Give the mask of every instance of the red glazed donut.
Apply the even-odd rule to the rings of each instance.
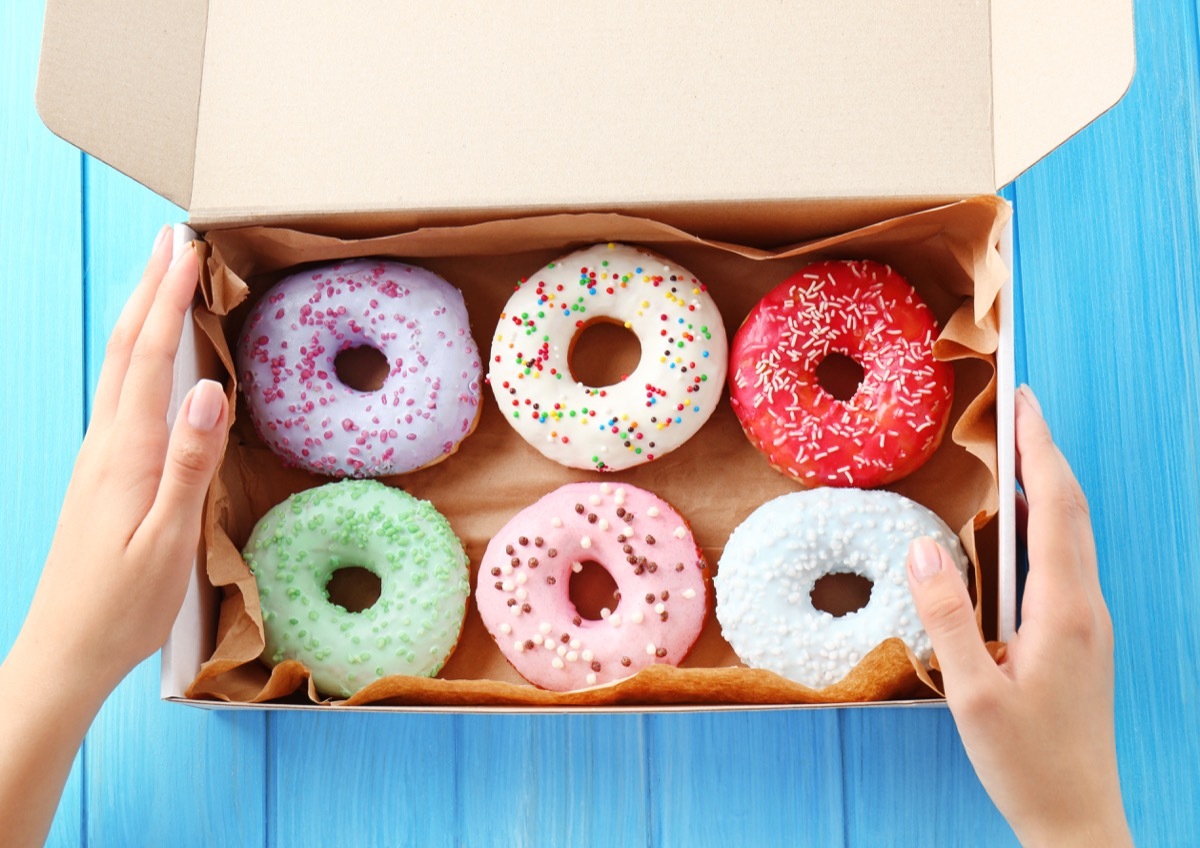
[[[735,335],[729,364],[731,403],[750,441],[765,454],[774,467],[810,487],[824,485],[869,488],[885,485],[917,470],[939,446],[948,421],[953,395],[953,372],[949,364],[935,360],[932,347],[939,331],[935,317],[906,280],[889,266],[870,261],[830,261],[807,266],[784,281],[758,303]],[[819,384],[816,368],[832,353],[850,357],[863,368],[863,377],[854,395],[843,402]]]

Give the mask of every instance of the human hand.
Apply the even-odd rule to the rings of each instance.
[[[1027,544],[1029,569],[1022,605],[1022,624],[998,664],[985,650],[968,595],[946,552],[929,538],[914,540],[908,555],[909,584],[942,670],[946,698],[969,757],[985,789],[1024,845],[1132,845],[1122,803],[1115,753],[1113,639],[1111,620],[1100,589],[1094,540],[1086,499],[1064,456],[1055,445],[1034,394],[1024,385],[1016,394],[1017,473],[1028,502]]]
[[[131,668],[162,645],[180,608],[197,548],[204,497],[222,451],[228,405],[220,384],[201,380],[185,398],[172,431],[168,432],[167,419],[174,359],[197,280],[197,258],[190,248],[168,270],[171,254],[170,228],[162,229],[143,276],[121,314],[111,336],[97,386],[90,425],[77,458],[49,555],[17,646],[34,640],[44,668],[94,683],[102,699]]]

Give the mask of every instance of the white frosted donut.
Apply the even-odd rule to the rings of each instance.
[[[820,489],[783,495],[761,506],[736,528],[725,546],[714,582],[717,598],[716,612],[725,637],[746,665],[769,670],[814,689],[840,682],[871,650],[890,637],[900,637],[923,663],[933,653],[930,641],[917,615],[907,581],[906,558],[911,540],[928,535],[948,549],[965,582],[968,561],[956,536],[935,513],[904,497],[884,490]],[[872,581],[871,597],[865,607],[837,618],[814,607],[811,596],[816,582],[827,574],[853,573]]]
[[[677,665],[687,656],[702,630],[709,604],[704,560],[684,519],[668,504],[650,492],[628,485],[589,482],[564,485],[517,514],[493,537],[481,562],[475,597],[480,616],[502,652],[522,676],[543,689],[565,691],[614,682],[656,663]],[[571,600],[569,582],[585,561],[597,562],[609,573],[618,588],[615,608],[601,610],[600,619],[585,619]]]
[[[504,416],[523,438],[549,458],[569,467],[616,471],[648,462],[679,447],[705,423],[719,400],[727,368],[727,342],[722,318],[703,284],[688,271],[642,248],[604,243],[580,250],[552,263],[520,283],[500,317],[491,348],[489,380]],[[641,346],[641,358],[635,370],[617,385],[591,388],[573,379],[568,363],[572,344],[588,323],[614,321],[635,333]]]
[[[448,282],[424,268],[382,259],[357,259],[304,270],[280,280],[257,303],[243,325],[237,355],[239,379],[251,420],[264,442],[288,464],[334,477],[370,477],[407,473],[446,458],[471,431],[478,420],[481,362],[473,339],[462,294]],[[387,376],[377,390],[360,391],[341,382],[335,369],[336,355],[355,347],[374,347],[387,361]]]

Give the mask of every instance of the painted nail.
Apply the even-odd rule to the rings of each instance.
[[[1038,400],[1030,387],[1026,384],[1022,384],[1020,390],[1026,399],[1035,410],[1037,411],[1038,415],[1044,418],[1044,414]]]
[[[156,253],[162,245],[168,234],[172,232],[172,226],[166,223],[158,232],[155,238],[152,250],[152,253]]]
[[[911,572],[918,582],[925,582],[941,570],[941,557],[936,543],[930,537],[919,537],[910,543],[908,555],[908,561]]]
[[[205,379],[198,382],[193,390],[187,416],[189,424],[195,429],[202,431],[209,431],[213,429],[220,417],[224,406],[224,391],[219,383],[212,380]]]

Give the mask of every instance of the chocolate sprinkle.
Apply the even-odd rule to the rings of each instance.
[[[632,553],[633,547],[628,544],[624,544],[622,548],[623,552],[627,554]]]
[[[535,643],[531,640],[526,640],[523,647],[527,650],[531,650],[535,647]]]
[[[574,626],[580,626],[582,622],[582,618],[577,615],[572,618]]]
[[[627,667],[631,665],[631,659],[628,657],[622,657],[620,661],[622,666]]]
[[[501,569],[498,567],[493,567],[490,572],[492,576],[496,576],[497,577],[501,575]]]
[[[560,641],[561,643],[565,644],[569,643],[570,639],[569,634],[565,632],[561,634]]]
[[[521,606],[522,611],[526,613],[531,612],[531,606],[527,603],[526,603]]]
[[[599,672],[602,667],[600,662],[594,660],[591,664],[591,669],[595,672]]]
[[[653,604],[655,601],[655,596],[652,592],[645,595],[645,600],[647,604]]]
[[[518,537],[518,543],[523,546],[526,546],[528,543],[528,538],[524,536]]]
[[[546,583],[549,585],[555,585],[557,579],[552,575],[546,577]]]
[[[544,543],[543,537],[537,536],[534,540],[535,547],[541,547]]]
[[[528,566],[532,569],[538,567],[539,562],[536,557],[531,557],[528,562]]]
[[[496,581],[494,584],[494,588],[498,590],[503,590],[503,582],[501,581]]]
[[[587,520],[589,524],[596,524],[598,516],[594,513],[588,513]]]
[[[547,552],[547,557],[553,558],[557,556],[558,552],[556,548],[549,548]]]
[[[664,590],[661,594],[661,600],[665,602],[665,601],[669,600],[669,590]]]
[[[506,545],[505,549],[505,553],[510,556],[514,555],[515,550],[513,546],[511,545]]]
[[[651,545],[655,544],[655,538],[651,535],[646,535],[645,538],[646,543]]]
[[[664,658],[667,654],[667,650],[664,648],[658,648],[655,652],[655,656],[659,658]]]
[[[585,510],[584,506],[578,502],[574,507],[576,514],[582,514]]]
[[[515,598],[508,598],[506,604],[510,607],[515,606],[517,602]]]

